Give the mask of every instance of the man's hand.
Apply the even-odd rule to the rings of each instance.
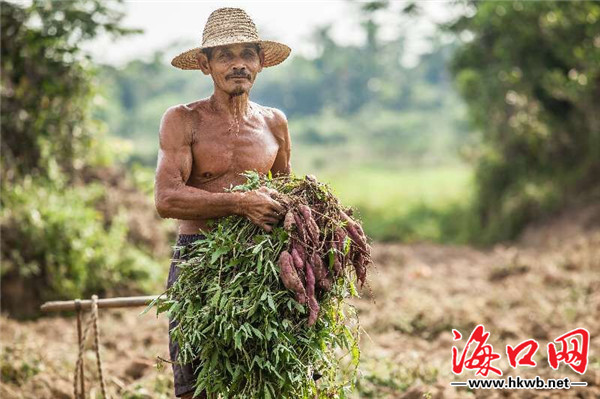
[[[270,232],[275,224],[284,216],[285,208],[278,202],[271,197],[277,194],[277,191],[266,187],[261,187],[261,188],[244,193],[241,203],[241,213],[251,221],[265,230],[265,231]]]

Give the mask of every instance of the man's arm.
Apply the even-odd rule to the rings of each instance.
[[[288,123],[284,113],[282,111],[273,108],[273,117],[271,123],[271,128],[279,144],[279,150],[273,165],[271,168],[271,172],[273,176],[280,175],[289,175],[291,172],[291,141],[288,127]]]
[[[222,217],[234,214],[246,216],[253,222],[270,231],[268,224],[279,219],[277,215],[283,211],[283,207],[264,192],[260,191],[215,193],[186,185],[192,169],[192,131],[186,111],[179,106],[168,108],[161,120],[159,138],[159,151],[155,182],[155,205],[160,216],[164,218],[189,219],[202,219]]]

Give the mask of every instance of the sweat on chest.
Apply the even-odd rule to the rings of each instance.
[[[233,128],[233,131],[215,132],[211,134],[197,135],[192,146],[193,164],[193,175],[196,180],[211,180],[227,174],[235,175],[246,170],[255,170],[266,174],[273,165],[279,149],[279,144],[271,132],[267,129],[251,129],[241,130],[238,134]]]

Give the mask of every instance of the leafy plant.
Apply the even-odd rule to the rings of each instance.
[[[181,262],[179,278],[166,292],[146,309],[156,305],[158,313],[166,312],[179,323],[171,332],[180,345],[178,362],[194,364],[197,374],[196,393],[219,394],[226,398],[313,398],[318,391],[320,397],[345,398],[353,387],[360,355],[358,345],[358,322],[356,310],[344,302],[348,297],[357,296],[351,269],[346,267],[344,274],[334,280],[330,290],[320,290],[319,315],[314,326],[307,322],[308,312],[283,285],[277,260],[290,243],[291,234],[282,227],[275,227],[269,234],[243,217],[230,216],[213,223],[205,237],[191,244],[183,255],[188,259]],[[285,194],[296,190],[306,180],[297,178],[264,178],[253,172],[246,173],[247,183],[230,190],[250,190],[265,185]],[[322,374],[318,386],[313,379],[313,373]],[[322,195],[328,195],[326,185],[319,185]],[[351,249],[348,241],[345,253]]]
[[[104,188],[98,184],[65,188],[61,191],[55,190],[53,186],[40,180],[32,180],[14,187],[12,191],[3,193],[3,207],[0,213],[0,222],[3,266],[2,273],[3,307],[12,309],[15,314],[24,315],[36,312],[42,301],[83,297],[96,293],[102,295],[144,291],[160,268],[147,252],[127,241],[128,226],[123,213],[116,215],[108,225],[100,212],[94,208],[94,204],[104,193]]]

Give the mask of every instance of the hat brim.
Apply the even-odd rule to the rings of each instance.
[[[269,67],[277,65],[284,61],[289,55],[291,51],[291,48],[284,44],[278,42],[265,40],[260,40],[256,41],[238,41],[220,44],[218,46],[243,43],[259,43],[264,53],[265,59],[263,67]],[[180,69],[187,70],[195,70],[200,69],[198,62],[198,55],[204,48],[219,47],[217,46],[208,46],[206,47],[199,47],[188,50],[178,55],[171,60],[171,65]]]

